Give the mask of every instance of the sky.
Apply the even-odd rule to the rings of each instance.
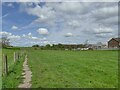
[[[87,41],[94,44],[98,42],[102,42],[102,43],[106,44],[109,39],[118,37],[118,2],[2,2],[2,31],[0,31],[0,36],[7,36],[10,40],[10,44],[14,46],[31,46],[37,44],[41,45],[52,44],[56,44],[60,43],[65,44],[84,44],[86,40]]]

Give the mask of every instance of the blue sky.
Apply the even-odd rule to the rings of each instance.
[[[106,43],[110,38],[117,37],[118,35],[118,6],[117,2],[60,2],[62,3],[54,2],[3,2],[2,5],[2,30],[0,33],[0,35],[4,35],[10,38],[11,45],[18,46],[30,46],[36,44],[42,45],[51,44],[63,43],[66,44],[77,44],[84,43],[87,39],[90,43],[94,43],[101,42]]]

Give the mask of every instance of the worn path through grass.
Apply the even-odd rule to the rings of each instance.
[[[32,73],[28,66],[27,61],[28,63],[28,59],[26,54],[25,59],[25,60],[23,64],[23,69],[24,73],[22,73],[23,77],[23,82],[17,87],[20,88],[30,88],[31,86],[31,81]]]

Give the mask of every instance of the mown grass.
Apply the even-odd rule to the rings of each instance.
[[[111,88],[118,87],[118,51],[68,51],[42,50],[32,50],[28,51],[28,62],[33,74],[32,79],[32,87],[35,88]]]
[[[22,59],[18,59],[20,60],[15,63],[14,64],[13,55],[14,52],[18,52],[20,50],[10,49],[3,49],[2,51],[4,52],[1,54],[6,54],[8,58],[8,61],[9,71],[7,76],[3,76],[2,79],[2,88],[17,88],[20,83],[22,80],[21,75],[23,71],[22,72],[24,57],[20,58]]]

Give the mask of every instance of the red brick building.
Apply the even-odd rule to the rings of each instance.
[[[108,48],[119,48],[120,46],[120,38],[112,38],[112,39],[108,41]]]

